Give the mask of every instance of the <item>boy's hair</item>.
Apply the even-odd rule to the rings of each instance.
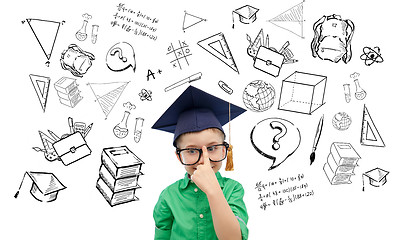
[[[208,128],[206,129],[205,129],[202,131],[207,130],[211,130],[213,132],[217,132],[221,134],[222,134],[223,138],[224,141],[226,137],[225,135],[220,129],[216,128]],[[179,147],[178,144],[179,139],[183,136],[189,134],[196,133],[194,132],[188,132],[184,133],[177,137],[176,141],[175,139],[175,144],[177,148]]]

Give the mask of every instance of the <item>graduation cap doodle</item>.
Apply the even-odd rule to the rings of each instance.
[[[17,198],[18,196],[26,175],[29,176],[33,183],[30,192],[33,197],[39,201],[44,202],[50,202],[56,200],[58,191],[62,190],[66,188],[58,179],[53,173],[41,172],[35,172],[29,171],[31,172],[25,172],[19,188],[14,197]]]
[[[364,176],[368,177],[370,185],[377,187],[383,186],[387,181],[386,177],[389,173],[389,172],[380,168],[375,168],[362,174],[363,178],[363,192],[364,190]]]
[[[217,128],[223,132],[222,126],[246,111],[246,110],[205,92],[190,85],[174,102],[163,114],[152,127],[154,129],[160,130],[174,134],[173,146],[176,147],[175,142],[176,140],[181,134],[189,132],[198,132],[210,128]],[[231,149],[228,150],[231,157],[227,158],[226,170],[232,170],[233,168],[232,164],[231,139],[230,137],[229,142]]]
[[[256,8],[249,5],[246,5],[237,9],[236,9],[232,12],[233,24],[232,28],[234,28],[234,13],[238,15],[239,16],[239,20],[241,23],[248,24],[252,23],[257,19],[256,14],[256,13],[260,10]]]

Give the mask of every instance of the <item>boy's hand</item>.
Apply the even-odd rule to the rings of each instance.
[[[211,163],[208,156],[207,147],[203,145],[202,149],[203,153],[203,157],[204,163],[197,166],[197,169],[196,169],[191,177],[192,181],[205,193],[208,195],[213,193],[218,190],[220,190],[220,187],[214,172],[211,166]]]

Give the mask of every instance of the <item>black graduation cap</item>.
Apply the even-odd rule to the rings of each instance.
[[[57,178],[53,173],[39,172],[25,172],[23,179],[18,190],[15,195],[16,199],[18,195],[23,182],[26,175],[30,177],[33,183],[30,191],[32,196],[39,201],[44,202],[49,202],[54,201],[57,197],[58,191],[62,190],[66,188]]]
[[[198,132],[210,128],[218,128],[224,133],[222,126],[246,111],[246,110],[205,92],[190,85],[174,102],[163,114],[152,127],[154,129],[160,130],[171,133],[174,133],[173,146],[175,146],[175,141],[181,134],[189,132]]]
[[[238,15],[239,17],[240,22],[246,24],[252,23],[257,19],[256,17],[256,13],[260,10],[256,8],[249,5],[246,5],[244,6],[234,10],[232,13],[233,15],[233,29],[234,27],[234,13]]]

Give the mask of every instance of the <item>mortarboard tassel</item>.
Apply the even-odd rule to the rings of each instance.
[[[230,144],[228,149],[227,150],[227,161],[225,169],[227,171],[232,171],[234,170],[233,161],[233,155],[232,151],[233,147],[231,144],[231,125],[230,120],[231,122],[230,116],[231,118],[230,109],[230,102],[229,104],[229,144]]]
[[[26,175],[27,175],[27,172],[25,172],[23,176],[23,178],[21,182],[17,192],[15,193],[14,198],[17,198],[19,194],[19,192],[21,188]]]

